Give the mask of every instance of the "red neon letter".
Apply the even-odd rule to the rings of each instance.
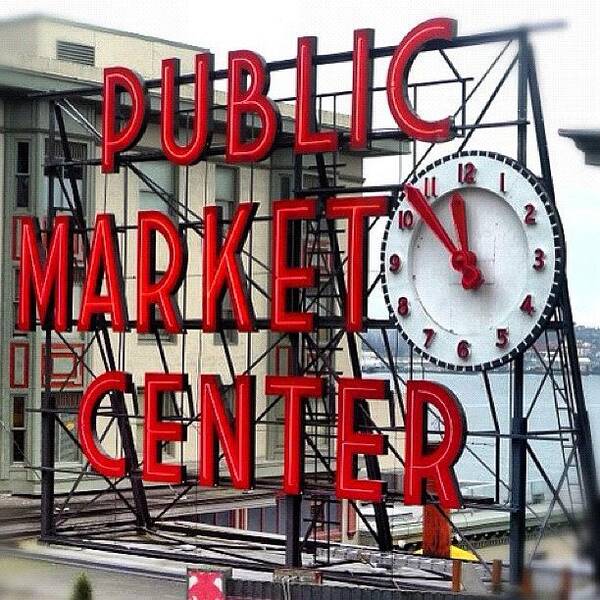
[[[186,441],[186,431],[181,422],[163,420],[164,408],[163,402],[175,402],[175,392],[184,392],[188,386],[187,375],[179,373],[159,373],[146,373],[145,377],[144,400],[145,408],[144,431],[144,449],[143,480],[150,482],[162,482],[174,484],[179,484],[183,482],[186,476],[185,467],[175,464],[166,464],[161,461],[163,442]],[[170,394],[168,399],[164,397],[165,392]]]
[[[255,443],[255,377],[250,375],[236,376],[234,385],[235,419],[225,405],[220,391],[222,387],[219,375],[201,375],[200,380],[201,426],[200,432],[199,483],[204,486],[218,485],[219,477],[218,441],[220,441],[234,488],[249,489],[254,485]]]
[[[103,213],[97,215],[88,261],[86,277],[82,294],[78,326],[78,331],[88,331],[95,328],[99,314],[110,313],[113,331],[121,332],[126,330],[127,322],[127,312],[124,287],[120,257],[118,246],[115,220],[113,214]],[[103,277],[106,279],[106,295],[101,294]]]
[[[266,95],[269,88],[269,75],[264,59],[257,54],[246,50],[229,52],[227,116],[226,129],[226,161],[231,163],[248,162],[257,162],[266,158],[270,153],[278,131],[280,122],[279,112],[275,104]],[[261,123],[260,132],[253,128],[256,138],[250,141],[244,141],[244,129],[247,115],[257,115]],[[250,78],[250,84],[246,85],[246,76]]]
[[[340,498],[374,502],[381,502],[385,493],[385,482],[376,480],[365,480],[356,478],[356,463],[355,458],[356,454],[371,455],[378,455],[385,454],[387,445],[387,437],[380,434],[357,432],[355,426],[356,402],[363,400],[382,400],[389,397],[389,381],[373,379],[340,378],[338,390],[338,422],[337,447],[336,496]]]
[[[170,333],[181,333],[181,317],[175,296],[183,280],[187,262],[186,245],[182,241],[177,227],[167,215],[158,211],[139,211],[138,216],[137,283],[137,329],[139,333],[147,333],[154,325],[154,311],[150,309],[155,305],[159,307],[162,315],[165,330]],[[159,281],[155,281],[156,271],[156,235],[159,231],[167,243],[169,258],[167,270]]]
[[[355,150],[366,149],[371,128],[372,112],[373,61],[370,56],[374,43],[374,29],[362,29],[354,31],[353,68],[351,126],[349,146]]]
[[[407,408],[404,499],[405,505],[424,505],[426,498],[426,485],[428,481],[434,486],[437,492],[440,504],[444,509],[460,508],[461,504],[460,492],[453,468],[460,456],[465,444],[467,427],[464,412],[455,395],[445,386],[430,381],[412,380],[407,382]],[[436,408],[444,424],[444,437],[432,450],[427,440],[427,423],[428,403]]]
[[[313,61],[316,53],[317,37],[300,37],[298,41],[297,64],[297,83],[295,125],[295,143],[294,150],[296,154],[334,152],[338,149],[338,135],[336,131],[315,131],[316,125],[315,106],[316,84],[316,66]]]
[[[390,110],[400,129],[409,136],[417,140],[429,142],[441,142],[446,141],[454,137],[452,129],[453,121],[451,117],[432,122],[421,119],[414,111],[409,101],[407,84],[408,72],[415,57],[425,43],[435,39],[448,40],[453,39],[456,33],[457,24],[455,20],[444,18],[438,18],[426,21],[414,28],[406,35],[397,48],[390,62],[387,80],[387,94]]]
[[[84,454],[93,469],[106,477],[120,478],[125,475],[127,466],[125,457],[112,458],[101,449],[97,436],[96,429],[97,410],[103,397],[111,392],[128,393],[133,392],[133,382],[130,374],[119,371],[110,371],[98,375],[87,388],[82,397],[80,404],[77,422],[78,434],[78,439]]]
[[[316,270],[314,266],[300,267],[290,267],[288,259],[288,224],[289,220],[308,219],[314,219],[316,215],[316,200],[308,199],[302,200],[280,200],[272,202],[272,218],[273,222],[272,241],[272,268],[271,327],[272,331],[297,332],[307,332],[312,330],[314,314],[310,312],[291,312],[287,310],[287,298],[289,290],[295,293],[298,288],[308,288],[315,285],[315,276]]]
[[[282,376],[268,375],[266,379],[265,388],[266,395],[282,395],[285,403],[284,428],[285,426],[284,441],[283,489],[286,494],[297,495],[302,492],[304,465],[304,399],[321,397],[323,393],[323,380],[317,377],[295,376]]]
[[[368,224],[368,217],[383,216],[388,213],[388,198],[383,196],[375,197],[344,197],[328,199],[326,206],[326,215],[328,219],[334,219],[347,218],[349,223],[347,237],[348,241],[347,280],[347,287],[345,311],[346,315],[346,327],[348,331],[355,332],[363,330],[363,318],[367,309],[367,295],[366,291],[368,268],[368,248],[365,230]]]
[[[254,314],[246,287],[243,267],[239,256],[250,228],[252,220],[258,208],[258,203],[239,203],[224,241],[222,239],[221,223],[222,217],[222,208],[215,206],[206,206],[204,212],[203,267],[203,331],[212,332],[217,330],[221,316],[221,305],[227,286],[229,290],[233,312],[239,331],[254,331]]]
[[[166,158],[171,162],[181,165],[191,165],[197,163],[210,143],[213,121],[213,113],[211,106],[213,95],[213,88],[211,76],[215,59],[211,53],[202,53],[195,56],[195,81],[193,130],[190,140],[183,146],[179,145],[176,139],[176,132],[178,131],[179,87],[177,80],[180,74],[180,60],[175,58],[162,60],[161,120],[161,145]]]
[[[119,170],[115,160],[117,154],[134,146],[143,136],[147,123],[147,99],[142,78],[132,70],[122,67],[113,67],[104,69],[104,78],[102,112],[102,169],[102,173],[112,173]],[[118,94],[124,90],[131,98],[130,116],[128,121],[120,130],[117,123]]]
[[[19,299],[17,321],[18,330],[29,331],[35,329],[36,305],[42,327],[63,331],[70,330],[72,322],[72,221],[69,215],[57,215],[54,220],[52,234],[47,252],[43,250],[38,219],[27,215],[20,218],[22,230],[19,282]]]

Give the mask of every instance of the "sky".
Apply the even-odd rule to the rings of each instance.
[[[353,29],[368,27],[375,28],[376,45],[396,45],[413,26],[426,19],[443,16],[458,19],[458,35],[476,33],[525,24],[564,20],[565,28],[533,35],[532,40],[536,57],[558,205],[567,236],[569,281],[575,320],[581,324],[600,327],[600,167],[585,166],[583,156],[572,141],[558,137],[558,128],[600,128],[600,77],[596,76],[600,58],[600,3],[592,1],[456,1],[438,0],[434,2],[357,0],[339,1],[290,0],[247,2],[224,0],[210,2],[177,0],[140,2],[71,0],[67,1],[4,0],[0,5],[0,18],[35,12],[42,12],[92,24],[150,35],[209,48],[215,55],[217,68],[225,66],[228,50],[247,48],[260,53],[268,60],[294,57],[297,36],[316,35],[319,39],[319,53],[351,50]],[[397,163],[367,161],[365,172],[368,183],[386,183],[399,179]],[[482,72],[494,55],[484,48],[457,57],[460,73]],[[514,156],[514,133],[495,130],[480,138],[479,147],[494,148]],[[452,91],[419,100],[419,110],[425,117],[446,116],[443,111],[452,99]],[[424,77],[448,76],[447,67],[430,57],[416,60],[412,75],[417,82]],[[319,73],[319,88],[343,85],[349,89],[348,70]],[[514,118],[514,101],[507,94],[490,113],[490,118]],[[292,80],[279,77],[272,85],[272,95],[293,95]],[[534,145],[530,143],[531,166],[535,172]],[[376,80],[384,74],[376,72]]]

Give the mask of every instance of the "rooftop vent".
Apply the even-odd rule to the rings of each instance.
[[[57,59],[69,62],[93,66],[95,62],[95,47],[71,42],[62,41],[58,40],[56,48]]]

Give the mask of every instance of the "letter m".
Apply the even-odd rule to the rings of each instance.
[[[39,223],[37,217],[25,216],[21,218],[21,244],[17,328],[24,331],[34,330],[36,323],[36,309],[42,327],[63,331],[70,330],[72,323],[72,221],[69,215],[59,215],[54,218],[51,236],[46,236],[49,240],[46,250],[43,246]]]

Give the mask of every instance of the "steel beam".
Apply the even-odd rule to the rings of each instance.
[[[523,383],[523,355],[518,355],[515,359],[513,365],[513,411],[511,425],[511,441],[510,445],[511,457],[510,490],[510,499],[511,511],[510,516],[509,551],[510,561],[509,570],[511,583],[517,585],[521,583],[525,563],[524,559],[526,535],[526,486],[527,442],[526,438],[527,428],[527,420],[524,416]]]
[[[52,411],[54,407],[53,399],[51,395],[52,367],[52,334],[49,327],[45,333],[45,345],[43,357],[45,370],[44,389],[41,399],[41,464],[42,468],[41,477],[41,539],[49,538],[55,534],[54,502],[55,464],[55,416]],[[47,218],[50,226],[54,217],[54,172],[49,172],[48,180]],[[54,158],[55,127],[54,102],[51,101],[49,115],[49,157]]]
[[[523,355],[519,354],[513,361],[513,411],[511,425],[511,447],[510,499],[511,505],[509,543],[510,563],[509,568],[511,584],[520,585],[523,575],[525,559],[526,523],[527,442],[525,438],[527,430],[527,420],[524,414],[524,406]],[[527,40],[522,34],[519,39],[517,97],[517,115],[519,120],[525,122],[527,118],[528,63]],[[520,163],[526,166],[527,154],[527,124],[520,124],[517,128],[517,156]]]

